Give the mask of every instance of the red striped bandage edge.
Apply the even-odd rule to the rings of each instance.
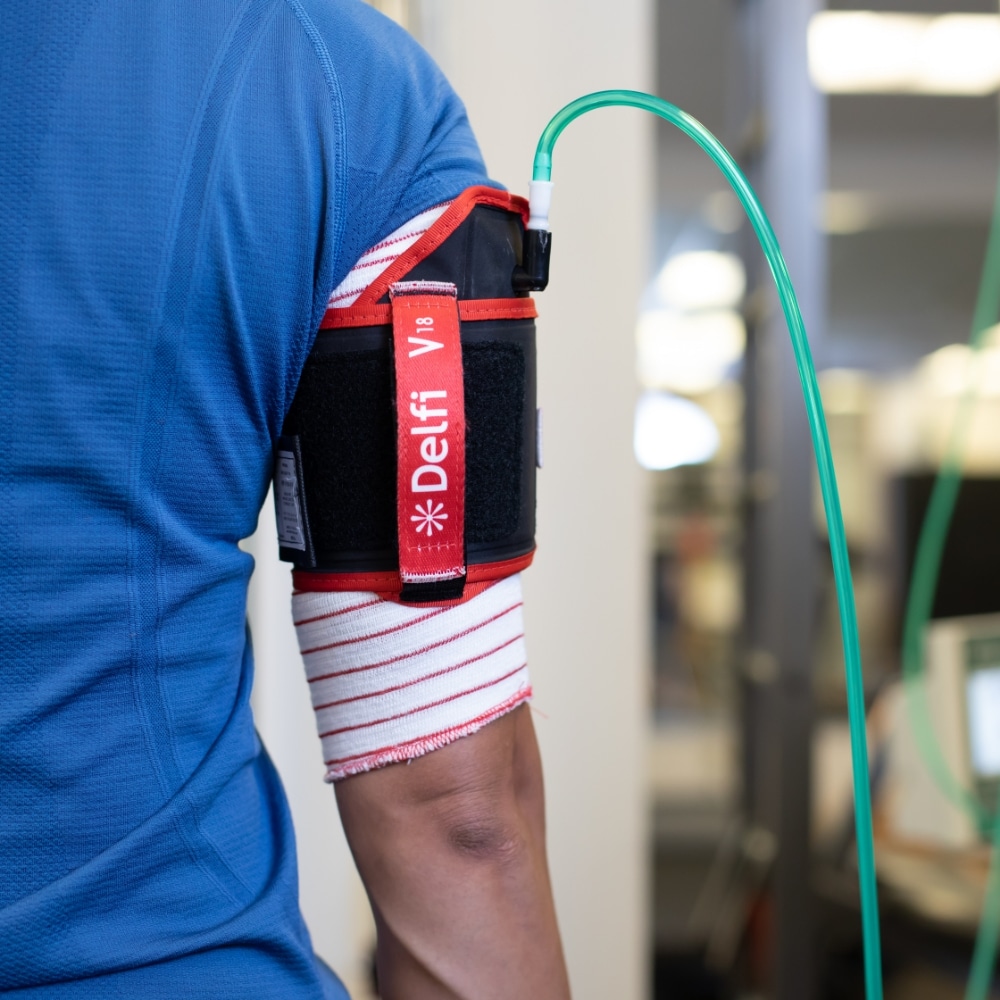
[[[530,212],[527,200],[502,190],[486,186],[475,186],[466,189],[452,201],[416,242],[409,246],[383,271],[369,284],[356,300],[357,306],[375,304],[386,294],[390,286],[407,275],[417,263],[429,256],[461,223],[477,205],[487,205],[520,214],[526,226],[529,219]]]

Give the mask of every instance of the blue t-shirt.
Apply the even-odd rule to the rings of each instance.
[[[293,833],[280,783],[255,734],[248,705],[253,663],[245,627],[246,588],[253,561],[236,544],[252,532],[269,482],[272,449],[330,292],[362,252],[416,213],[486,178],[462,105],[427,56],[404,32],[357,0],[4,0],[0,52],[0,990],[41,998],[333,998],[344,994],[316,961],[298,907]],[[290,663],[288,683],[305,683]]]

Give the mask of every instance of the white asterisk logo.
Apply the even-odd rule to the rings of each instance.
[[[442,522],[448,518],[447,514],[442,512],[445,504],[439,502],[435,507],[433,501],[428,500],[423,508],[418,503],[415,507],[417,514],[411,516],[411,522],[418,522],[416,529],[418,533],[425,531],[430,538],[435,530],[444,531]]]

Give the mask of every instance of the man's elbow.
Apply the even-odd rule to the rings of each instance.
[[[512,791],[499,800],[480,801],[475,798],[468,802],[453,803],[440,822],[440,836],[442,844],[459,859],[502,868],[519,864],[529,853],[532,845],[530,831],[515,795]]]
[[[404,863],[417,862],[436,855],[440,861],[508,867],[544,851],[544,803],[540,767],[529,716],[523,707],[475,734],[406,765],[398,765],[344,781],[337,789],[342,813],[355,853],[367,854],[378,849]]]
[[[449,759],[442,756],[439,760],[441,767],[427,774],[422,805],[442,844],[458,858],[503,866],[518,863],[544,846],[544,797],[539,760],[527,708],[523,707],[495,724],[492,732],[481,731],[478,749],[473,737]]]

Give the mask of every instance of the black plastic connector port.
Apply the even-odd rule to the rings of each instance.
[[[548,230],[528,229],[524,233],[523,256],[523,264],[515,267],[512,277],[512,285],[515,292],[543,291],[547,286],[549,277],[549,265],[551,253],[552,235]]]

